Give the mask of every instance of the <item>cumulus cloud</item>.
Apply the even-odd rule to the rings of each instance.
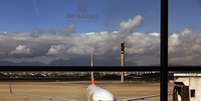
[[[64,35],[48,34],[43,34],[36,37],[31,36],[29,33],[22,33],[7,35],[0,35],[0,53],[4,52],[5,54],[0,56],[5,58],[1,58],[0,61],[2,60],[19,62],[26,61],[30,62],[32,58],[35,61],[42,62],[48,64],[52,63],[54,61],[61,59],[68,61],[67,63],[76,65],[76,62],[87,61],[90,63],[90,55],[93,51],[97,60],[100,64],[104,65],[105,62],[119,65],[119,60],[120,44],[124,39],[126,43],[126,59],[127,63],[138,65],[158,65],[160,61],[160,33],[155,32],[145,33],[135,32],[131,31],[142,23],[142,17],[138,15],[132,19],[131,19],[126,22],[125,21],[120,24],[120,29],[117,31],[109,32],[105,31],[101,32],[96,32],[80,33],[73,36]],[[24,57],[20,60],[15,58],[13,53],[17,53],[30,54],[31,52],[31,57]],[[71,26],[72,30],[76,27]],[[73,32],[71,29],[71,31],[67,30],[67,32]],[[11,52],[11,55],[5,55]],[[13,47],[15,49],[13,52]],[[104,61],[102,63],[99,61]],[[122,37],[120,37],[123,36],[123,40]]]
[[[142,24],[142,20],[143,20],[142,16],[138,15],[136,16],[132,19],[127,20],[129,21],[124,21],[120,23],[120,30],[123,32],[130,32],[136,27],[137,27]]]
[[[159,32],[158,34],[156,33],[153,35],[152,33],[148,34],[142,33],[135,33],[137,32],[134,33],[126,38],[128,46],[127,47],[127,52],[130,54],[142,54],[146,52],[151,52],[151,50],[159,50],[160,46],[159,44],[160,42],[160,37],[158,36]]]
[[[180,32],[171,33],[169,36],[168,48],[169,58],[169,64],[172,65],[201,65],[200,61],[199,61],[201,58],[201,33],[195,32],[187,28]]]
[[[48,53],[46,54],[51,55],[55,55],[62,54],[64,52],[65,48],[65,46],[63,45],[52,45],[48,51]]]
[[[11,51],[11,54],[30,54],[31,52],[30,53],[30,48],[29,48],[25,45],[19,45],[19,47],[18,45],[14,51]]]
[[[25,37],[20,36],[20,38],[15,36],[11,37],[11,36],[8,37],[4,36],[5,40],[0,41],[4,43],[10,43],[6,45],[12,46],[11,49],[8,49],[7,52],[11,51],[12,47],[14,47],[16,43],[17,44],[25,44],[32,48],[32,58],[37,58],[39,62],[40,61],[46,61],[36,57],[47,57],[51,60],[53,61],[54,60],[49,58],[53,58],[56,59],[60,58],[64,59],[73,58],[79,58],[83,56],[87,57],[88,56],[94,51],[97,58],[100,58],[99,62],[100,61],[107,60],[107,58],[115,58],[118,64],[120,45],[117,41],[118,34],[113,32],[94,32],[93,34],[85,33],[82,34],[78,36],[62,36],[64,37],[51,35],[45,36],[45,35],[38,37],[31,37],[23,36]],[[130,35],[126,37],[126,50],[127,58],[128,60],[138,64],[139,65],[159,64],[160,55],[159,54],[160,41],[160,37],[147,33],[143,33],[135,32]],[[12,51],[12,53],[30,53],[30,50],[27,46],[23,45],[18,45],[18,47],[16,47],[15,51]],[[146,59],[144,58],[152,60],[156,60],[155,61],[150,63],[149,60],[146,60],[146,62],[142,62]],[[29,59],[22,59],[25,61],[31,60]],[[20,42],[19,43],[19,39],[24,39]],[[145,57],[149,55],[149,58]],[[11,55],[10,57],[12,59],[13,59]],[[13,40],[14,41],[9,41],[9,40]],[[9,60],[8,57],[7,60]],[[111,56],[109,57],[106,56]]]

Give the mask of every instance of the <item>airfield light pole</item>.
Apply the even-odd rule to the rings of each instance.
[[[121,67],[124,67],[125,65],[125,42],[122,42],[121,45],[121,57],[120,61],[121,63]],[[124,83],[124,72],[121,72],[121,83]]]

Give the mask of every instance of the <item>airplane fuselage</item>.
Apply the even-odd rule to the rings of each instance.
[[[93,84],[92,84],[88,86],[87,91],[87,100],[90,101],[116,101],[116,99],[114,95],[110,92],[107,90],[97,86]]]

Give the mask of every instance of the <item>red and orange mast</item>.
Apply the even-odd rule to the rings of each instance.
[[[92,70],[91,75],[91,84],[95,85],[95,83],[94,72]],[[94,65],[94,53],[92,53],[91,56],[91,67],[95,66]]]

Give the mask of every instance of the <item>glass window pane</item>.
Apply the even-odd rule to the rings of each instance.
[[[21,0],[17,1],[9,0],[0,0],[0,10],[1,14],[0,19],[0,65],[29,66],[90,66],[90,60],[91,54],[94,54],[94,66],[120,66],[121,43],[125,42],[125,58],[121,61],[125,61],[124,65],[129,66],[141,66],[160,65],[160,0],[151,0],[153,1],[145,0],[104,0]]]
[[[169,46],[168,51],[169,65],[175,65],[192,66],[201,65],[201,61],[200,63],[201,57],[201,34],[201,30],[200,28],[201,24],[201,20],[199,20],[201,16],[201,14],[196,12],[199,12],[201,9],[201,5],[200,7],[201,1],[199,0],[169,0]]]

